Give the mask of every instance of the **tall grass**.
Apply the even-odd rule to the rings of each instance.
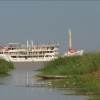
[[[77,74],[81,75],[79,74],[89,73],[93,72],[99,68],[100,68],[100,53],[88,53],[86,54],[85,54],[82,56],[66,57],[61,58],[61,57],[52,61],[48,63],[47,64],[45,67],[46,68],[41,69],[42,75],[43,73],[45,74],[49,74],[58,75],[56,74],[62,75]]]
[[[65,80],[62,85],[66,84],[66,82],[71,84],[69,85],[72,86],[76,86],[80,87],[80,91],[85,93],[88,94],[94,94],[98,96],[94,96],[90,99],[93,100],[100,100],[100,80],[98,80],[96,75],[99,75],[100,78],[99,69],[100,71],[100,52],[96,52],[94,53],[87,53],[82,56],[66,57],[62,57],[61,59],[61,57],[50,62],[46,64],[46,66],[42,69],[40,70],[41,74],[48,75],[68,75],[66,76],[70,75],[72,77],[68,79],[70,80]],[[60,83],[61,85],[61,81],[59,80],[58,84]],[[68,84],[67,85],[68,87]]]

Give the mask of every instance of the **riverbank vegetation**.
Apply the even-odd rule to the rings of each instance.
[[[40,70],[40,75],[61,75],[66,76],[64,75],[68,76],[68,78],[63,80],[53,80],[51,81],[52,85],[53,86],[64,87],[69,88],[69,87],[73,89],[73,88],[76,89],[77,92],[86,94],[91,95],[90,98],[91,96],[90,100],[100,100],[100,52],[95,52],[97,53],[87,53],[82,56],[66,57],[61,57],[50,62],[46,64],[46,66]]]
[[[9,74],[7,73],[14,68],[14,67],[13,63],[6,61],[2,59],[0,59],[0,76],[4,76]]]

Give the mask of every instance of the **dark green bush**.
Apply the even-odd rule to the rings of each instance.
[[[2,59],[0,59],[0,74],[8,74],[8,70],[9,71],[14,68],[14,67],[13,63],[6,61]]]

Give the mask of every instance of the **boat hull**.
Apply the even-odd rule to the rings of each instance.
[[[80,51],[71,52],[69,51],[65,53],[65,56],[82,56],[84,52],[83,50],[78,50]]]
[[[13,58],[9,55],[4,54],[0,54],[0,58],[3,59],[7,60],[5,61],[16,62],[43,62],[50,61],[57,58],[58,57],[51,57],[37,58],[26,58],[28,59],[24,58],[20,58],[16,57],[18,58]]]

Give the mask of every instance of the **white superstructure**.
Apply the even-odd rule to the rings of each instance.
[[[54,59],[58,57],[58,45],[56,44],[47,44],[37,45],[33,45],[33,43],[31,40],[31,44],[30,46],[28,41],[27,40],[27,45],[14,43],[11,43],[7,45],[0,49],[0,58],[2,58],[8,61],[15,62],[29,62],[44,61],[49,61]]]
[[[72,34],[70,29],[68,32],[68,48],[64,55],[65,56],[79,56],[83,55],[83,52],[85,51],[81,50],[77,50],[72,48]]]

